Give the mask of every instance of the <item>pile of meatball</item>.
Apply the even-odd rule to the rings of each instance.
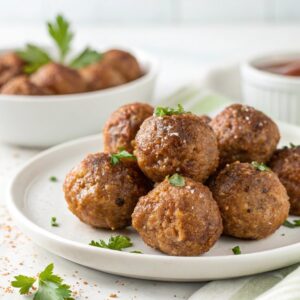
[[[25,75],[24,70],[25,62],[15,53],[7,53],[0,56],[0,94],[17,95],[60,95],[87,92],[109,88],[121,85],[139,78],[144,74],[136,58],[132,54],[121,50],[113,49],[103,53],[103,57],[97,62],[89,65],[78,70],[55,62],[51,62],[42,66],[34,73],[30,75]]]
[[[189,112],[166,110],[170,113],[158,115],[149,104],[134,103],[121,107],[111,115],[104,128],[104,152],[100,153],[90,154],[65,177],[64,188],[65,198],[71,211],[82,221],[92,226],[114,230],[132,225],[147,245],[169,255],[184,256],[196,256],[207,252],[216,242],[222,234],[236,238],[255,240],[265,238],[275,232],[284,222],[290,214],[300,215],[300,147],[294,145],[276,150],[280,135],[277,125],[265,114],[251,107],[238,104],[229,106],[212,119],[206,116],[198,116]],[[117,164],[112,163],[112,155],[121,149],[135,155],[121,158]]]

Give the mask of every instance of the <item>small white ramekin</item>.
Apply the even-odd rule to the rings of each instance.
[[[243,97],[245,103],[258,109],[264,112],[277,120],[281,120],[286,122],[300,125],[300,77],[295,77],[276,74],[258,69],[257,66],[261,66],[296,59],[300,59],[300,52],[296,53],[290,53],[271,55],[266,55],[252,59],[242,64],[241,68],[242,84]]]

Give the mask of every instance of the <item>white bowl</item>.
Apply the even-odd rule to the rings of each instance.
[[[153,94],[158,68],[156,60],[145,54],[140,51],[129,49],[137,58],[146,74],[134,81],[115,87],[99,91],[66,95],[36,96],[4,95],[0,95],[0,141],[23,146],[44,148],[72,139],[100,132],[104,123],[110,114],[120,106],[130,102],[150,102]]]
[[[252,59],[242,65],[241,69],[242,73],[242,86],[244,101],[248,104],[257,108],[263,111],[274,118],[291,123],[300,125],[300,77],[293,77],[270,73],[266,71],[260,70],[256,67],[266,64],[270,64],[287,60],[296,59],[300,59],[300,52],[296,53],[290,53],[271,55],[266,55]]]

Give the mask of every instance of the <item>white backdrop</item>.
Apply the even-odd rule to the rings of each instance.
[[[42,22],[46,19],[52,18],[57,12],[62,12],[75,22],[83,24],[99,24],[103,23],[124,24],[139,23],[162,24],[187,23],[205,23],[218,22],[222,23],[231,22],[294,22],[300,20],[300,0],[7,0],[0,0],[0,26],[14,23],[31,24]]]

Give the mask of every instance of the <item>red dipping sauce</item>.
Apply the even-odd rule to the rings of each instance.
[[[290,76],[296,76],[294,77],[300,76],[300,58],[298,59],[292,60],[279,62],[257,66],[258,69],[261,70],[281,75]]]

